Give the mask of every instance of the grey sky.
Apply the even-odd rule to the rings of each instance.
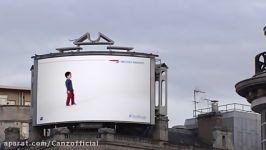
[[[235,93],[234,84],[241,80],[250,77],[254,74],[254,56],[266,47],[266,39],[263,35],[262,29],[266,24],[266,2],[262,0],[236,0],[232,1],[226,0],[221,1],[209,0],[136,0],[132,1],[118,0],[98,1],[76,0],[66,0],[62,1],[42,0],[36,1],[32,0],[22,1],[9,0],[0,2],[0,19],[1,23],[0,30],[0,70],[0,84],[22,86],[30,86],[30,67],[32,63],[31,55],[54,52],[54,48],[72,45],[68,40],[77,38],[86,32],[90,32],[93,38],[97,38],[97,32],[101,32],[115,41],[116,45],[136,47],[134,51],[158,53],[161,59],[169,65],[169,111],[170,126],[177,124],[183,124],[184,120],[192,116],[193,89],[197,88],[206,92],[205,97],[219,100],[221,104],[237,102],[246,103],[246,101]],[[208,105],[202,102],[201,107]]]

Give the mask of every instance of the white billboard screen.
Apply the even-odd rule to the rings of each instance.
[[[133,57],[123,56],[100,56],[89,55],[87,56],[75,56],[59,57],[43,59],[38,60],[37,98],[37,115],[36,121],[37,125],[64,122],[84,122],[97,121],[95,122],[109,121],[147,123],[151,123],[150,114],[151,85],[150,82],[151,78],[150,67],[150,58]],[[70,87],[65,74],[67,72],[71,72],[71,80],[73,91],[73,96],[70,90],[66,89]],[[73,97],[75,104],[72,105]],[[67,105],[67,98],[69,98],[69,102]]]

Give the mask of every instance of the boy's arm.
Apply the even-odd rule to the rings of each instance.
[[[67,93],[70,93],[69,86],[70,88],[70,83],[71,82],[67,81],[66,82]]]

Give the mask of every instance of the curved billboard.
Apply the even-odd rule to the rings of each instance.
[[[109,122],[107,121],[146,123],[151,123],[151,63],[149,58],[122,56],[98,55],[89,55],[85,56],[70,56],[39,59],[37,63],[38,70],[37,85],[37,96],[36,125],[67,122]]]

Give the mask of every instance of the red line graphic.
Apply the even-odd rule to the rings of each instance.
[[[118,63],[120,61],[118,60],[108,60],[110,61]]]

